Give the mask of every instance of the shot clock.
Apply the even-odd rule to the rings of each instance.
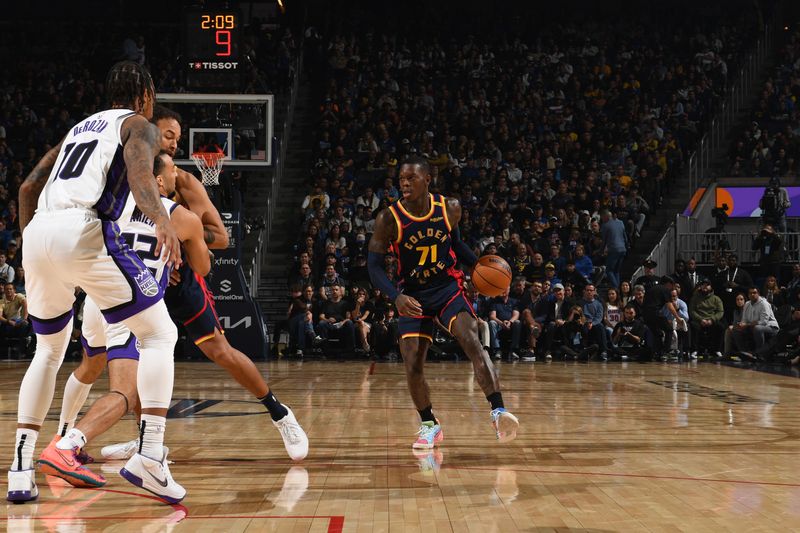
[[[239,30],[241,18],[237,11],[227,11],[192,10],[185,13],[184,22],[184,50],[183,59],[186,70],[188,87],[194,89],[220,89],[233,90],[238,88],[242,65],[239,59]]]

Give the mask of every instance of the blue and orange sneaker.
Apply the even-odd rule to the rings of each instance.
[[[492,424],[499,442],[508,442],[514,440],[517,435],[517,431],[519,427],[519,419],[504,408],[499,408],[491,411]]]
[[[443,440],[443,432],[437,419],[436,422],[428,421],[422,422],[418,434],[419,436],[411,448],[420,449],[429,449],[433,448]]]
[[[56,443],[56,439],[53,439],[46,449],[42,452],[38,460],[39,470],[46,474],[61,478],[76,487],[101,487],[106,484],[106,480],[102,475],[96,474],[84,466],[78,458],[80,450],[76,448],[69,450],[62,450],[57,448]]]
[[[414,449],[412,452],[415,458],[417,459],[419,468],[422,473],[435,473],[439,471],[444,459],[444,455],[440,448],[436,448],[432,449]]]

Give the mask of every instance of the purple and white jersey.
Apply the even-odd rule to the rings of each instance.
[[[74,208],[83,209],[95,209],[100,219],[116,221],[120,216],[129,193],[120,132],[124,120],[135,113],[130,109],[110,109],[95,114],[79,122],[72,127],[64,139],[60,152],[38,202],[37,211],[57,211]]]
[[[165,267],[165,261],[155,253],[157,241],[154,223],[146,216],[142,212],[136,205],[132,194],[129,194],[123,210],[117,222],[121,233],[127,243],[129,248],[136,253],[153,275],[161,289],[166,289],[169,277],[169,272]],[[176,203],[162,196],[161,200],[169,217],[178,206]]]

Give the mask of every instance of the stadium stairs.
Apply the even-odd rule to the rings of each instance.
[[[663,196],[663,202],[654,215],[649,217],[640,237],[624,262],[621,271],[621,279],[629,279],[650,253],[676,218],[676,214],[683,212],[688,204],[694,191],[690,190],[688,170],[683,172]],[[748,121],[752,110],[752,105],[762,88],[768,74],[774,66],[778,47],[776,43],[756,76],[755,75],[744,100],[752,104],[743,106],[731,122],[733,126],[723,133],[723,140],[718,147],[711,155],[711,179],[725,175],[730,164],[728,157],[729,148],[742,130],[742,126]],[[669,265],[667,271],[672,272],[673,266]],[[779,38],[775,41],[782,42]]]
[[[275,322],[284,319],[288,303],[287,280],[289,265],[289,251],[296,242],[298,232],[297,227],[300,206],[307,192],[309,170],[312,153],[310,140],[316,116],[315,97],[306,74],[304,73],[299,85],[284,171],[284,176],[274,205],[276,210],[273,216],[273,235],[267,247],[262,269],[257,298],[262,310],[269,332],[273,331]]]
[[[274,176],[274,168],[270,168],[264,172],[251,175],[247,181],[246,193],[242,194],[243,216],[246,223],[251,223],[265,219],[267,202],[271,192],[271,183]],[[254,230],[245,237],[242,249],[242,265],[249,265],[256,252],[258,232]],[[286,117],[286,108],[289,99],[289,95],[279,95],[276,99],[274,107],[275,112],[274,121],[276,125],[282,124]]]

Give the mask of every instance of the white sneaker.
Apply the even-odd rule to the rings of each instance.
[[[307,435],[297,421],[292,411],[288,406],[284,406],[288,411],[287,415],[277,422],[273,420],[273,423],[278,429],[283,439],[286,450],[292,460],[299,461],[307,457],[309,445]]]
[[[698,359],[698,355],[697,351],[692,351],[689,355],[690,359],[694,360]]]
[[[170,504],[177,504],[186,497],[186,490],[172,478],[167,461],[168,448],[164,446],[164,455],[161,461],[157,461],[137,453],[127,461],[125,465],[119,472],[121,476],[131,483],[152,493]]]
[[[126,460],[131,458],[137,452],[139,445],[139,439],[135,439],[124,443],[115,444],[103,447],[100,452],[102,457],[109,460]]]
[[[15,471],[13,470],[8,470],[8,485],[7,500],[16,504],[34,500],[39,496],[38,488],[35,482],[35,470],[33,469]]]
[[[303,496],[308,489],[309,481],[309,475],[305,468],[298,466],[293,466],[286,474],[282,488],[280,492],[273,502],[275,506],[283,508],[290,513],[296,504]]]
[[[519,427],[519,419],[504,408],[499,408],[491,411],[491,416],[492,424],[499,442],[508,442],[514,440],[517,435],[517,431]]]

